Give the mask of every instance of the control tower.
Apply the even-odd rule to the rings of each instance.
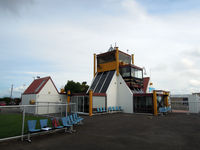
[[[94,100],[93,109],[95,109],[101,106],[106,108],[116,106],[121,106],[126,114],[127,113],[141,112],[144,113],[152,113],[156,114],[160,106],[161,107],[168,106],[168,98],[169,92],[159,90],[159,93],[153,95],[153,92],[149,93],[146,92],[148,88],[150,77],[143,78],[143,68],[139,67],[134,64],[134,54],[130,55],[121,51],[120,51],[118,47],[113,47],[115,48],[110,47],[110,48],[107,52],[99,54],[94,54],[94,77],[91,85],[89,88],[87,94],[91,90],[93,91],[94,95],[99,96],[103,95],[107,98],[103,102],[99,100]]]

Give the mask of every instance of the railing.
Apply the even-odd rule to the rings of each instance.
[[[39,102],[34,105],[24,105],[0,106],[0,141],[2,141],[12,139],[19,138],[23,141],[26,136],[28,131],[27,120],[38,120],[38,122],[37,126],[39,127],[39,120],[41,119],[48,118],[49,120],[49,124],[51,124],[50,119],[50,118],[57,117],[64,117],[71,113],[73,113],[77,112],[76,104],[72,103],[68,104],[58,103],[43,102]]]

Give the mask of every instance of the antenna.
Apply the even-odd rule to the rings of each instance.
[[[114,50],[112,46],[112,43],[110,47],[108,50],[109,51],[110,51]]]
[[[115,43],[115,47],[117,47],[116,41]]]
[[[151,67],[150,69],[150,80],[151,78]]]

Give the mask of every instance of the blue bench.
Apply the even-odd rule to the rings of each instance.
[[[171,107],[160,107],[159,110],[160,113],[166,113],[171,110]]]
[[[31,142],[30,136],[32,132],[33,133],[41,131],[41,129],[36,129],[36,126],[37,120],[28,120],[28,142]]]
[[[61,118],[63,126],[67,128],[65,129],[69,128],[70,129],[69,132],[72,133],[73,129],[73,125],[69,124],[68,125],[67,117],[63,117]],[[66,129],[65,132],[67,131]]]

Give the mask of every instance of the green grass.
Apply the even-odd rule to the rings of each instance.
[[[21,135],[22,129],[22,114],[0,114],[0,138],[4,138],[9,137]],[[27,133],[28,129],[27,124],[27,120],[37,120],[37,124],[36,128],[40,128],[39,121],[39,119],[43,119],[46,117],[41,117],[30,115],[26,115],[25,120],[24,127],[25,125],[24,133]],[[51,127],[51,124],[49,119],[48,123]]]

